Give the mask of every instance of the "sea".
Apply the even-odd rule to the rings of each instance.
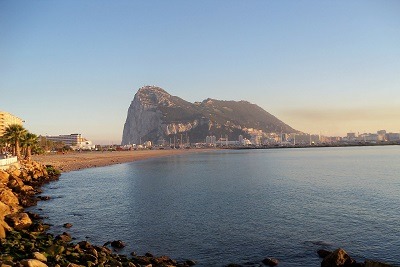
[[[129,255],[132,251],[142,255],[149,251],[156,256],[167,255],[176,260],[196,260],[198,266],[224,266],[233,263],[249,266],[262,266],[261,261],[267,257],[279,259],[279,266],[320,266],[321,261],[316,252],[320,249],[334,250],[342,247],[350,256],[358,261],[369,259],[400,265],[400,146],[376,146],[368,147],[310,148],[243,150],[218,150],[180,155],[70,172],[62,174],[59,181],[45,185],[43,195],[50,196],[52,200],[39,202],[34,211],[46,217],[45,222],[52,225],[51,232],[57,235],[67,230],[77,241],[87,240],[100,246],[108,241],[123,240],[127,245],[120,253]],[[72,223],[73,227],[69,229],[62,228],[64,223]]]

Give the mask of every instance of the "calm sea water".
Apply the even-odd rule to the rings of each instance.
[[[69,231],[77,239],[102,244],[107,241],[121,239],[127,243],[124,253],[136,252],[142,254],[149,251],[156,255],[167,255],[177,259],[195,259],[199,266],[223,266],[230,263],[243,264],[250,261],[256,266],[265,256],[280,259],[280,266],[321,266],[316,250],[323,248],[332,250],[341,247],[357,260],[374,259],[400,265],[400,146],[385,147],[373,147],[221,151],[217,151],[149,160],[67,173],[62,175],[59,181],[46,186],[43,194],[51,196],[53,200],[40,202],[35,210],[49,218],[47,222],[53,224],[52,231],[59,233],[66,230],[61,226],[68,221],[74,225]]]

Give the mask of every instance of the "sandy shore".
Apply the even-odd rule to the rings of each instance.
[[[97,151],[85,152],[69,152],[65,154],[56,154],[34,155],[31,159],[46,165],[52,165],[64,172],[66,172],[88,168],[104,166],[147,159],[175,155],[194,153],[197,153],[205,150],[201,149],[179,150],[151,150],[129,151],[107,151],[101,152]]]

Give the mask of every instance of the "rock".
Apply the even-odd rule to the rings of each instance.
[[[16,230],[24,230],[29,228],[32,224],[32,222],[30,218],[27,213],[18,213],[14,214],[11,214],[6,216],[6,222],[7,222]]]
[[[2,239],[6,238],[6,232],[5,228],[1,225],[0,226],[0,239]]]
[[[271,258],[266,258],[261,262],[264,264],[270,266],[277,266],[279,262],[277,259]]]
[[[27,212],[27,213],[31,219],[35,220],[39,220],[43,219],[43,217],[36,213],[31,212]]]
[[[317,251],[317,255],[318,254],[320,258],[324,258],[333,252],[331,251],[330,251],[323,249],[321,249]]]
[[[152,258],[155,256],[149,252],[148,252],[146,253],[145,254],[146,257],[151,257]]]
[[[92,244],[91,244],[87,241],[82,241],[78,243],[79,247],[80,248],[86,250],[91,249],[93,248]]]
[[[50,255],[48,256],[57,257],[55,256],[60,255],[65,251],[65,247],[61,245],[54,244],[50,246],[45,249],[46,254]]]
[[[196,263],[194,260],[187,260],[186,259],[185,264],[189,266],[193,266],[197,264]]]
[[[62,226],[65,228],[71,228],[73,225],[70,223],[66,223]]]
[[[173,265],[173,266],[177,264],[177,262],[171,259],[167,256],[161,256],[159,257],[153,257],[152,262],[154,265],[158,266]]]
[[[2,170],[0,170],[0,183],[2,183],[7,184],[9,180],[9,176],[11,176],[6,172]]]
[[[11,212],[15,211],[14,210],[13,208],[17,209],[15,210],[21,209],[17,206],[19,206],[19,202],[18,198],[10,189],[0,188],[0,201],[7,205],[11,208]]]
[[[118,241],[113,241],[111,242],[111,246],[115,248],[121,248],[125,247],[125,243],[120,240],[116,240]]]
[[[11,178],[10,178],[8,183],[7,184],[8,187],[12,189],[14,189],[24,186],[24,182],[18,177],[11,176],[13,177]]]
[[[56,236],[56,240],[60,240],[67,243],[72,241],[72,239],[71,235],[65,232],[63,234]]]
[[[365,263],[365,267],[395,267],[392,265],[388,264],[374,261],[370,260],[366,260]]]
[[[51,199],[51,197],[49,196],[38,196],[38,200],[39,199],[43,201],[46,201]]]
[[[9,206],[4,203],[0,201],[0,219],[4,218],[7,215],[11,214],[11,211]]]
[[[86,267],[84,265],[80,265],[72,263],[70,263],[66,266],[69,267]]]
[[[331,253],[325,257],[321,263],[321,267],[337,267],[341,266],[348,265],[352,264],[353,260],[350,257],[343,249],[339,248]]]
[[[0,239],[6,238],[6,232],[11,231],[12,229],[4,220],[0,219]]]
[[[16,169],[12,171],[11,170],[10,176],[14,177],[15,178],[19,178],[20,174],[21,176],[21,171],[18,167],[18,169]]]
[[[48,266],[44,263],[38,260],[34,259],[26,259],[21,261],[21,265],[25,267],[46,267]]]
[[[34,252],[33,254],[33,258],[42,262],[47,262],[47,257],[43,254],[39,252]]]

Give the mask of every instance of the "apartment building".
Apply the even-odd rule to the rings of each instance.
[[[17,117],[12,114],[8,113],[9,112],[0,111],[0,136],[3,136],[6,128],[10,125],[15,124],[21,125],[23,124],[23,120],[21,118]]]

